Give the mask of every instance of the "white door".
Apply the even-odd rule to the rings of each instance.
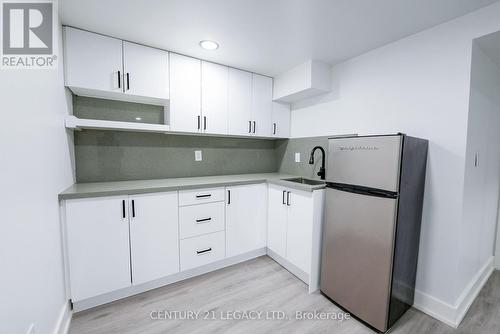
[[[66,217],[71,289],[71,297],[74,302],[130,286],[131,284],[129,242],[128,206],[126,197],[103,197],[97,198],[70,200],[66,201]]]
[[[253,125],[252,133],[258,136],[271,136],[272,130],[272,95],[273,83],[272,78],[260,75],[253,74],[252,87],[252,119]]]
[[[123,87],[122,76],[123,72],[122,59],[122,41],[117,39],[65,26],[64,30],[65,72],[66,86],[119,93],[123,91]]]
[[[268,224],[267,247],[280,256],[284,258],[286,257],[286,246],[287,224],[287,216],[288,212],[286,202],[287,198],[287,189],[273,184],[269,184],[268,197]]]
[[[233,256],[241,254],[266,247],[267,221],[267,184],[255,184],[249,185],[230,187],[226,187],[226,256]]]
[[[287,232],[286,255],[287,260],[308,274],[310,271],[311,249],[313,214],[313,203],[312,192],[302,192],[294,190],[289,190],[288,199],[288,219]]]
[[[168,52],[161,50],[123,41],[123,48],[124,76],[124,93],[138,96],[165,99],[169,99],[169,79]]]
[[[150,281],[179,272],[179,251],[178,212],[178,197],[177,192],[170,192],[158,194],[136,195],[129,197],[130,233],[132,273],[132,281],[134,285]]]
[[[228,130],[227,93],[228,91],[228,67],[208,62],[202,61],[202,86],[201,90],[202,94],[202,106],[203,128],[203,132],[217,134],[227,134]]]
[[[273,102],[272,121],[272,137],[289,138],[290,136],[290,105],[285,103]]]
[[[187,132],[199,132],[201,128],[201,61],[197,59],[171,53],[170,54],[170,127],[172,131]]]
[[[235,135],[251,135],[252,130],[251,115],[252,91],[252,73],[232,68],[229,68],[228,83],[228,134]]]

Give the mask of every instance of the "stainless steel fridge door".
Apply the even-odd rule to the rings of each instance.
[[[352,314],[363,320],[380,331],[386,330],[389,309],[392,263],[394,245],[397,199],[369,196],[326,188],[326,211],[323,235],[323,245],[320,290]]]
[[[355,137],[347,138],[337,138],[329,140],[329,147],[327,176],[326,178],[328,182],[355,185],[397,192],[399,185],[400,157],[402,141],[403,135],[393,135],[391,136]]]

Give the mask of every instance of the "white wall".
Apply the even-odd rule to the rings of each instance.
[[[0,333],[25,334],[31,323],[35,323],[35,333],[53,334],[66,302],[64,286],[59,217],[57,194],[74,182],[71,160],[72,138],[66,131],[64,125],[64,116],[69,112],[68,101],[63,85],[63,65],[61,61],[57,70],[0,70],[0,162],[1,173],[0,184],[1,193],[0,274]]]
[[[494,253],[495,237],[500,181],[500,69],[481,49],[475,41],[472,52],[471,83],[468,122],[465,172],[463,218],[460,230],[460,239],[459,286],[466,286],[483,266],[490,260]],[[478,153],[477,166],[475,166],[475,157]]]
[[[500,2],[467,15],[372,51],[333,67],[332,74],[332,93],[295,104],[292,109],[292,137],[299,137],[351,133],[385,133],[404,132],[411,135],[429,139],[429,153],[417,285],[419,291],[446,306],[453,307],[464,287],[458,279],[459,253],[461,239],[462,203],[463,196],[472,45],[472,40],[485,34],[500,30]]]

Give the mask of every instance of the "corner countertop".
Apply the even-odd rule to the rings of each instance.
[[[284,180],[282,179],[298,177],[294,175],[277,173],[261,173],[257,174],[244,174],[194,177],[142,180],[107,182],[83,183],[76,183],[59,194],[59,200],[107,196],[149,193],[202,188],[240,185],[266,182],[300,190],[312,192],[312,191],[325,188],[325,184],[311,185],[296,183]]]

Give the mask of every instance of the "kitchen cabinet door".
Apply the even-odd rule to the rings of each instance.
[[[123,41],[124,81],[124,92],[131,95],[163,99],[169,99],[169,65],[168,52],[161,50]]]
[[[247,185],[241,186],[227,187],[226,202],[226,255],[227,257],[241,254],[266,247],[267,221],[267,184],[262,184]]]
[[[252,87],[252,119],[253,125],[252,133],[257,136],[271,136],[272,130],[272,95],[273,83],[272,78],[260,75],[253,74]]]
[[[252,130],[253,130],[251,121],[252,91],[252,73],[232,68],[229,68],[228,79],[228,134],[233,135],[251,135]]]
[[[272,119],[272,136],[282,138],[290,138],[290,105],[283,103],[273,102]]]
[[[286,256],[287,260],[308,274],[310,273],[311,251],[312,229],[313,215],[314,211],[313,204],[312,192],[303,192],[291,189],[289,194],[288,209],[287,241],[286,246]]]
[[[199,132],[201,129],[201,61],[197,59],[176,54],[170,53],[170,122],[170,127],[172,131],[185,132]]]
[[[78,301],[130,286],[131,285],[130,266],[128,208],[127,196],[123,197],[107,197],[84,199],[66,200],[66,226],[71,292],[72,301]]]
[[[288,213],[286,202],[286,196],[287,192],[285,188],[271,184],[268,184],[268,224],[267,247],[281,257],[286,258],[287,225]]]
[[[94,90],[119,93],[123,92],[123,87],[122,76],[123,72],[122,59],[122,41],[118,39],[113,38],[69,27],[64,27],[65,77],[65,85],[71,88],[80,88],[90,90]]]
[[[179,242],[178,219],[178,197],[177,192],[170,192],[168,193],[139,195],[129,196],[130,235],[132,272],[132,281],[134,285],[150,281],[179,272]]]
[[[208,62],[202,61],[202,102],[203,132],[214,134],[228,134],[228,67]]]

